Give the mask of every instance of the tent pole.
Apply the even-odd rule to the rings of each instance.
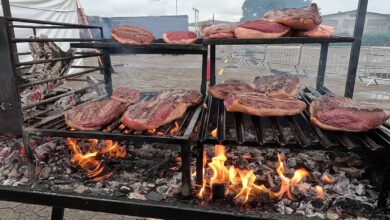
[[[9,1],[10,0],[2,0],[1,3],[2,1],[2,5],[3,13],[4,17],[12,17],[11,12]]]

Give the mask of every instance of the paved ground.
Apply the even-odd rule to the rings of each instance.
[[[139,89],[153,91],[167,88],[200,89],[201,70],[200,67],[201,60],[199,56],[171,56],[149,55],[138,55],[136,56],[116,56],[111,59],[117,73],[113,75],[113,83],[115,87],[120,86],[128,86]],[[255,76],[286,71],[290,71],[291,65],[286,65],[276,64],[271,66],[276,70],[264,69],[260,64],[259,66],[243,64],[238,65],[234,62],[229,62],[225,64],[222,56],[218,56],[217,62],[218,81],[231,78],[239,79],[247,81],[251,81]],[[41,206],[4,202],[0,202],[0,220],[26,219],[30,220],[41,219],[49,219],[51,209],[47,207]],[[390,85],[386,84],[367,86],[363,83],[357,80],[354,98],[366,104],[383,108],[390,112],[390,100],[381,100],[368,98],[375,92],[388,92],[390,89]],[[65,219],[77,220],[80,219],[138,219],[133,217],[127,217],[116,215],[110,215],[102,213],[89,212],[74,210],[66,210],[65,215]],[[343,95],[345,84],[345,75],[329,74],[325,81],[326,86],[339,95]],[[315,86],[315,72],[309,72],[309,75],[301,78],[302,84]],[[96,78],[101,78],[101,74],[95,74]],[[92,64],[94,61],[89,60],[87,63]],[[223,72],[219,72],[223,68]]]

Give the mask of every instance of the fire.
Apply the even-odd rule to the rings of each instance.
[[[318,185],[316,186],[315,187],[316,193],[316,197],[319,199],[324,200],[325,198],[325,194],[322,187]]]
[[[211,133],[212,138],[213,137],[217,137],[217,128],[215,128]]]
[[[226,168],[224,164],[227,159],[226,155],[225,154],[225,146],[221,145],[216,145],[215,148],[215,157],[212,158],[212,162],[208,164],[209,166],[213,171],[213,176],[210,181],[210,187],[211,187],[215,184],[222,184],[228,182],[229,178],[229,172],[227,168]]]
[[[105,148],[102,149],[101,153],[106,155],[109,156],[107,157],[112,159],[117,158],[122,158],[126,156],[126,151],[125,147],[119,147],[117,142],[116,141],[114,144],[112,140],[107,140],[105,141],[106,145]]]
[[[282,156],[278,154],[278,159],[279,165],[277,169],[277,172],[281,180],[281,186],[279,192],[274,192],[270,191],[270,197],[276,199],[282,199],[286,193],[288,197],[291,201],[294,198],[292,193],[291,192],[291,187],[301,182],[302,179],[310,175],[309,174],[305,169],[299,169],[295,171],[294,176],[290,179],[284,175],[284,164],[282,160]]]
[[[205,149],[203,149],[203,162],[202,160],[203,165],[202,168],[203,172],[203,176],[201,189],[199,191],[196,196],[199,198],[203,198],[204,192],[205,192],[206,184],[206,180],[204,175],[205,169],[207,162],[207,154]]]
[[[149,129],[148,128],[147,133],[152,134],[154,134],[156,130],[157,129]]]
[[[243,205],[248,201],[250,193],[251,193],[252,187],[256,179],[256,177],[251,169],[250,171],[247,170],[243,170],[245,171],[241,171],[237,172],[239,173],[242,184],[242,188],[240,192],[234,197],[235,202],[239,204]]]
[[[321,180],[323,183],[330,184],[334,183],[336,180],[332,177],[330,175],[324,174],[321,178]]]
[[[90,139],[87,152],[83,152],[78,144],[76,139],[72,138],[67,138],[67,144],[72,153],[71,163],[72,163],[80,167],[86,171],[86,175],[90,178],[95,181],[100,181],[110,177],[112,174],[111,172],[100,176],[99,175],[103,173],[104,167],[99,159],[101,155],[106,155],[110,159],[121,157],[126,157],[126,152],[124,148],[119,147],[117,142],[114,142],[110,140],[106,140],[104,148],[100,151],[97,149],[98,141],[97,139]]]
[[[178,131],[180,127],[179,123],[176,121],[175,122],[175,127],[170,130],[169,133],[171,136],[175,135]]]
[[[118,128],[121,130],[127,127],[123,124],[120,124]]]

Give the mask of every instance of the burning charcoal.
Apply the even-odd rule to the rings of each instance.
[[[343,197],[336,199],[332,205],[336,208],[335,209],[340,215],[345,214],[353,216],[369,217],[372,212],[375,208],[375,204],[364,203],[358,200],[353,199],[344,197]]]
[[[213,184],[211,188],[212,190],[212,200],[214,201],[216,200],[225,198],[226,191],[227,185],[223,183],[222,184],[216,183],[214,184]]]
[[[362,184],[357,185],[355,188],[354,186],[356,193],[356,194],[361,196],[365,194],[365,192],[364,185]]]
[[[315,217],[324,219],[325,218],[324,214],[316,212],[317,213],[314,213],[306,215],[306,216],[310,218],[314,218]]]
[[[338,168],[334,168],[338,170],[346,173],[346,177],[347,176],[351,178],[356,178],[360,179],[362,175],[364,172],[364,170],[363,169],[359,169],[352,167],[336,167]]]
[[[130,199],[142,200],[146,200],[146,197],[143,195],[142,194],[133,192],[134,193],[130,193],[128,197]]]
[[[43,167],[40,173],[39,174],[39,178],[42,179],[47,179],[49,176],[51,172],[51,168],[49,167]]]
[[[17,181],[14,179],[6,179],[3,183],[4,186],[11,186]]]
[[[287,159],[287,163],[290,168],[295,168],[297,164],[296,159],[293,157]]]
[[[119,189],[119,191],[126,194],[130,192],[131,190],[129,187],[125,186],[121,186]]]
[[[160,193],[155,192],[151,192],[146,195],[146,199],[154,201],[161,201],[165,199],[166,197],[166,196]]]
[[[310,168],[310,170],[315,170],[316,166],[316,162],[310,159],[307,159],[305,164],[309,167],[307,168]]]
[[[304,183],[301,183],[293,185],[292,190],[291,190],[294,195],[299,198],[305,198],[309,196],[311,194],[312,188],[310,184],[306,183],[302,182]]]
[[[103,187],[103,184],[101,182],[97,182],[95,186],[95,188],[99,189]]]
[[[281,201],[279,201],[276,205],[277,208],[276,209],[279,213],[284,215],[285,214],[292,214],[294,210],[287,206],[286,205],[283,201],[282,199]]]
[[[36,160],[38,160],[42,161],[47,159],[51,153],[50,144],[48,143],[45,144],[37,146],[34,151],[34,156]],[[53,144],[52,142],[51,144]]]
[[[168,186],[164,185],[164,186],[157,187],[156,191],[159,193],[163,194],[167,194],[168,193],[170,188]]]
[[[25,165],[21,166],[19,169],[19,173],[25,177],[26,177],[30,176],[28,174],[28,167]]]
[[[346,191],[349,191],[350,183],[349,179],[344,177],[345,178],[339,178],[337,183],[334,185],[333,190],[336,192],[341,195],[344,195]]]
[[[1,148],[0,155],[0,161],[1,159],[2,158],[8,157],[11,153],[12,151],[12,148],[10,147],[6,147],[2,149]]]
[[[155,186],[156,185],[152,183],[148,183],[147,186],[149,188],[154,188]]]
[[[339,215],[338,215],[332,211],[328,211],[326,214],[326,218],[331,220],[335,220],[339,219]]]
[[[325,201],[317,199],[314,200],[309,203],[314,207],[314,209],[317,211],[322,211],[327,209],[328,207],[328,203]]]

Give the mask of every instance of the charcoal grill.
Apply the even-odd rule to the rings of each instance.
[[[4,123],[0,124],[0,132],[7,131],[18,134],[23,130],[24,145],[30,164],[30,174],[33,167],[33,160],[28,143],[31,136],[52,136],[82,138],[91,138],[174,144],[181,145],[182,167],[183,195],[188,196],[191,190],[190,179],[190,164],[192,140],[190,135],[198,123],[199,129],[196,152],[197,158],[197,183],[201,182],[203,150],[206,144],[243,145],[260,148],[266,147],[289,148],[295,150],[311,150],[315,149],[353,151],[375,155],[378,160],[384,160],[389,153],[390,139],[390,125],[385,125],[378,129],[365,133],[356,134],[337,132],[329,132],[313,127],[309,124],[307,111],[297,116],[283,117],[258,117],[226,112],[222,101],[209,96],[205,96],[205,104],[208,108],[196,107],[190,108],[183,118],[176,121],[179,125],[179,130],[173,134],[169,133],[175,122],[159,128],[153,133],[138,133],[121,127],[119,119],[98,131],[73,131],[65,124],[63,115],[45,117],[50,110],[45,110],[28,117],[23,117],[23,111],[50,103],[62,97],[84,91],[89,88],[83,88],[55,96],[33,105],[20,108],[20,103],[18,89],[40,84],[53,80],[68,79],[99,71],[104,75],[104,81],[97,83],[93,87],[103,83],[109,96],[112,91],[110,54],[195,54],[202,55],[202,82],[199,90],[205,95],[207,86],[206,69],[208,51],[210,56],[210,78],[209,85],[214,85],[216,81],[215,68],[216,45],[313,43],[321,44],[321,50],[316,88],[305,87],[298,97],[308,104],[314,99],[324,95],[335,95],[324,86],[325,71],[329,43],[352,42],[351,56],[344,96],[352,97],[368,0],[359,0],[354,37],[308,38],[289,38],[253,40],[240,40],[236,39],[199,41],[193,45],[170,45],[158,40],[147,46],[124,46],[104,39],[102,28],[97,26],[78,25],[14,18],[10,14],[8,1],[2,1],[4,8],[9,11],[3,14],[8,18],[0,18],[0,39],[6,46],[0,47],[0,54],[10,54],[0,61],[0,67],[9,74],[4,74],[0,80],[3,86],[0,91],[10,98],[2,100],[2,107],[6,111],[0,111],[0,118],[4,118]],[[0,200],[12,201],[53,206],[52,219],[62,219],[64,208],[70,208],[149,217],[176,219],[198,219],[202,218],[225,219],[302,219],[301,216],[287,216],[265,213],[260,216],[253,216],[240,213],[228,213],[216,210],[210,210],[187,205],[145,201],[145,202],[111,198],[87,196],[76,194],[0,186]],[[72,67],[85,69],[77,74],[20,85],[16,88],[15,73],[39,62],[19,62],[17,57],[27,53],[17,53],[15,44],[33,41],[73,42],[71,48],[88,48],[97,51],[78,54],[76,56],[62,59],[73,59],[89,57],[100,57],[102,66],[74,66]],[[55,28],[98,29],[102,35],[100,39],[72,39],[66,38],[44,39],[17,39],[13,34],[14,28],[25,28],[32,29],[35,35],[37,29]],[[384,175],[378,207],[386,207],[390,186],[390,160],[384,162]],[[141,95],[143,100],[152,98],[155,94],[146,92]],[[216,138],[210,136],[210,132],[217,127],[218,132]],[[13,25],[14,21],[29,23],[29,25]]]

